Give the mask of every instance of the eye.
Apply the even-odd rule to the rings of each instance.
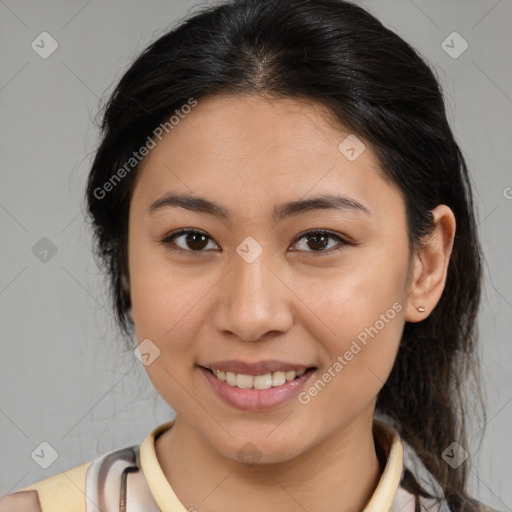
[[[186,252],[191,253],[198,252],[206,252],[202,250],[208,246],[208,242],[209,240],[213,242],[208,235],[203,232],[196,229],[189,228],[189,229],[183,228],[178,231],[168,235],[160,242],[170,249],[177,252]],[[181,239],[181,245],[175,242]],[[219,247],[215,244],[216,247]]]
[[[296,240],[295,245],[299,245],[299,251],[303,251],[312,253],[316,256],[326,253],[330,254],[341,249],[346,245],[350,245],[350,243],[337,234],[325,230],[311,229],[300,235]],[[162,244],[171,250],[178,252],[198,253],[207,252],[203,249],[212,249],[212,247],[208,248],[209,241],[214,245],[213,250],[217,250],[218,246],[207,234],[197,229],[189,228],[182,228],[176,232],[171,233],[161,240]],[[334,246],[329,244],[329,240],[334,240],[337,242]]]
[[[296,240],[298,240],[299,249],[307,252],[311,252],[316,256],[324,253],[328,253],[330,254],[341,249],[346,245],[350,245],[350,243],[345,240],[340,236],[334,233],[328,231],[311,229],[300,235]],[[329,246],[329,239],[338,241],[334,245],[334,250],[332,244]],[[308,250],[307,248],[311,248],[313,250]],[[305,240],[302,244],[299,243]]]

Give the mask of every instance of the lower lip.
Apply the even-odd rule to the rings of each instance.
[[[223,400],[230,405],[239,409],[255,412],[262,411],[278,407],[298,395],[305,385],[306,381],[313,375],[316,369],[309,369],[302,375],[292,381],[288,381],[281,385],[262,390],[252,389],[244,389],[231,386],[217,378],[208,370],[200,366],[199,368],[211,386],[214,392]]]

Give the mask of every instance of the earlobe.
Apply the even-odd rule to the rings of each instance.
[[[438,205],[432,212],[434,223],[433,229],[423,242],[420,248],[416,250],[412,265],[412,277],[409,284],[405,316],[405,320],[411,322],[419,322],[425,319],[435,307],[440,299],[445,286],[449,262],[452,251],[456,227],[455,217],[451,209],[445,205]]]

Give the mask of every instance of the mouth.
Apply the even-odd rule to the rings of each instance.
[[[310,378],[314,375],[317,370],[315,366],[293,365],[271,364],[247,365],[234,363],[205,366],[198,365],[198,369],[202,373],[214,394],[226,404],[237,409],[252,412],[260,412],[279,407],[285,404],[301,392]],[[232,371],[235,367],[246,372],[246,373]]]
[[[285,383],[294,381],[303,375],[307,372],[315,370],[315,367],[303,368],[299,370],[276,371],[258,375],[252,375],[227,371],[205,367],[201,367],[211,373],[214,377],[232,387],[236,387],[242,389],[247,389],[264,390],[284,385]]]

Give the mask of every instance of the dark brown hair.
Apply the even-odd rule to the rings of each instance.
[[[431,211],[439,204],[449,205],[455,215],[457,227],[445,288],[437,307],[420,323],[406,323],[398,355],[391,374],[378,396],[377,407],[395,421],[403,438],[411,444],[427,468],[439,482],[452,511],[477,510],[466,493],[467,463],[453,470],[440,455],[454,441],[467,447],[463,384],[476,375],[476,320],[481,288],[481,253],[476,231],[471,186],[466,164],[447,121],[442,91],[431,69],[412,47],[362,8],[341,0],[240,0],[207,7],[159,38],[141,53],[124,75],[107,102],[102,122],[102,137],[87,183],[87,205],[94,231],[96,251],[109,276],[116,317],[123,333],[130,336],[133,326],[129,318],[130,299],[127,260],[128,212],[137,166],[116,182],[111,180],[161,123],[192,98],[199,100],[211,95],[252,93],[311,100],[327,107],[334,116],[370,145],[378,157],[385,176],[398,186],[405,198],[410,246],[417,249],[433,227]],[[417,495],[424,493],[412,475],[406,474],[402,484]],[[113,184],[106,193],[105,183]]]

